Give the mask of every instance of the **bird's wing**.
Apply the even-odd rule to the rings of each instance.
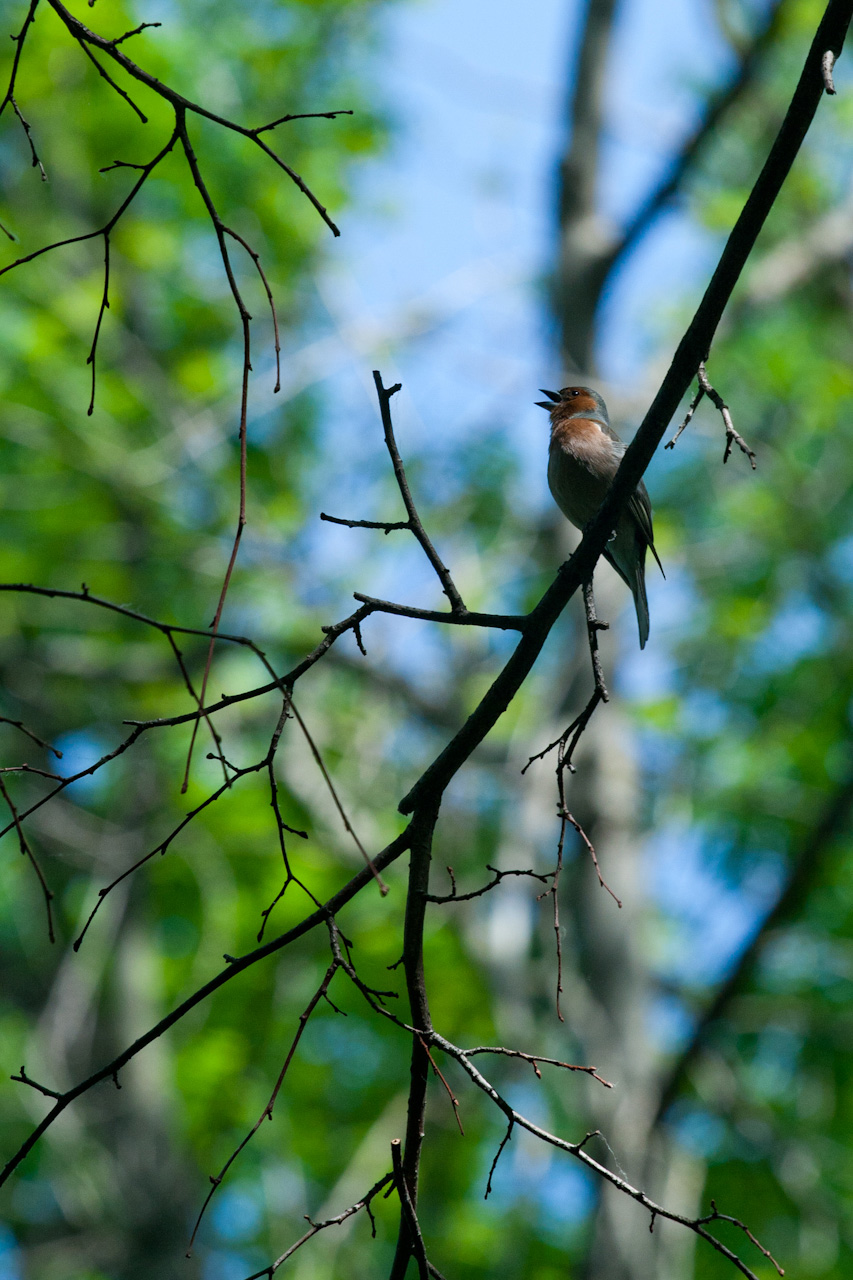
[[[651,551],[664,577],[664,571],[654,543],[651,502],[645,485],[641,480],[628,503],[628,509],[634,520],[643,541]],[[600,419],[596,419],[603,432],[608,436],[612,444],[613,475],[615,473],[627,447],[610,425]],[[605,550],[605,556],[623,577],[625,576]]]
[[[643,539],[651,551],[662,573],[664,572],[654,544],[651,504],[647,490],[642,480],[629,501],[628,508],[634,520]]]

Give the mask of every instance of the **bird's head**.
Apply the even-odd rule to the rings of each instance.
[[[557,392],[541,389],[548,400],[535,403],[550,412],[555,420],[585,417],[601,419],[605,424],[610,424],[604,399],[593,389],[582,386],[568,386]]]

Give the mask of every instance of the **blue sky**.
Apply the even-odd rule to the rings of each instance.
[[[555,165],[564,138],[567,86],[582,13],[576,0],[540,0],[522,7],[506,0],[418,0],[389,7],[376,69],[395,133],[390,150],[356,174],[357,206],[348,213],[319,288],[337,329],[356,330],[356,357],[393,351],[414,397],[427,394],[450,412],[461,394],[518,398],[518,419],[542,434],[529,402],[538,380],[556,369],[542,301],[542,283],[552,258]],[[608,120],[602,168],[601,205],[617,221],[624,220],[661,171],[694,120],[702,93],[725,74],[729,57],[707,0],[625,0],[620,9],[608,86]],[[606,380],[624,383],[638,375],[661,307],[701,279],[710,249],[697,252],[697,234],[687,218],[667,218],[616,279],[606,305],[599,361]]]

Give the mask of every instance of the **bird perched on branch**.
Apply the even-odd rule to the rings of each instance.
[[[611,428],[605,402],[598,393],[586,386],[564,387],[559,393],[542,389],[549,400],[535,403],[550,412],[551,424],[548,473],[549,488],[558,506],[571,523],[582,531],[595,516],[617,471],[626,447]],[[644,648],[649,632],[649,618],[645,584],[645,555],[648,547],[663,572],[653,541],[652,511],[648,491],[641,480],[619,520],[615,531],[604,551],[604,556],[632,591],[639,627],[640,647]]]

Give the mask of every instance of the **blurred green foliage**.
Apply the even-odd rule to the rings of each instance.
[[[691,828],[721,880],[745,887],[757,869],[781,885],[791,864],[808,863],[801,890],[683,1079],[663,1126],[725,1211],[737,1213],[793,1272],[840,1279],[850,1273],[851,915],[848,821],[818,847],[820,817],[850,782],[853,588],[851,301],[849,262],[842,255],[768,303],[746,277],[708,367],[760,461],[755,476],[737,454],[721,469],[722,427],[706,406],[655,477],[655,504],[683,614],[670,634],[669,691],[636,706],[649,832]],[[240,332],[211,229],[182,161],[174,155],[155,173],[117,229],[92,417],[86,361],[103,285],[100,242],[65,247],[4,275],[0,289],[3,409],[0,418],[0,581],[89,590],[165,620],[203,628],[213,612],[236,521]],[[309,1023],[276,1108],[218,1190],[191,1263],[181,1256],[208,1183],[264,1109],[299,1021],[329,962],[318,934],[230,983],[121,1073],[121,1092],[103,1084],[46,1135],[1,1198],[0,1258],[29,1280],[125,1280],[153,1276],[234,1280],[274,1260],[315,1219],[342,1212],[389,1168],[389,1143],[404,1127],[409,1047],[341,978]],[[58,944],[49,947],[37,880],[8,835],[0,865],[0,1029],[4,1066],[62,1089],[107,1060],[253,941],[283,874],[264,778],[246,778],[200,814],[170,847],[109,895],[77,955],[69,948],[105,884],[159,843],[222,779],[201,734],[187,796],[179,795],[189,731],[149,733],[130,752],[34,813],[25,828],[56,897]],[[282,125],[275,142],[339,222],[355,162],[380,147],[385,132],[371,74],[378,5],[363,3],[164,3],[97,6],[90,21],[110,37],[148,20],[164,24],[127,42],[130,55],[187,96],[252,125],[285,113],[351,107],[355,115]],[[248,259],[237,260],[254,322],[247,533],[225,614],[224,629],[253,635],[279,671],[318,642],[320,625],[344,615],[355,572],[407,581],[414,556],[400,541],[311,541],[340,449],[309,394],[275,405],[267,303]],[[412,624],[375,626],[365,664],[347,638],[295,693],[362,842],[375,851],[400,829],[394,806],[421,764],[483,692],[505,638],[440,634]],[[2,723],[3,761],[71,772],[117,746],[126,721],[187,712],[193,705],[163,635],[85,603],[4,593],[0,602],[0,710],[64,752],[60,762]],[[502,1274],[536,1280],[582,1273],[596,1189],[578,1169],[517,1133],[501,1158],[489,1203],[482,1199],[502,1120],[447,1067],[462,1107],[463,1139],[440,1081],[432,1081],[420,1217],[438,1266],[459,1280]],[[27,43],[17,97],[51,181],[41,184],[16,119],[3,117],[1,220],[18,236],[6,259],[102,224],[130,188],[130,170],[97,171],[117,159],[146,162],[169,135],[169,115],[151,93],[131,88],[151,122],[143,127],[44,8]],[[458,1044],[510,1043],[565,1060],[582,1051],[583,1027],[555,1023],[552,920],[532,889],[503,887],[488,898],[430,912],[426,958],[435,1026]],[[555,548],[515,499],[511,435],[493,424],[440,453],[425,440],[409,471],[473,607],[525,607],[547,579]],[[486,882],[485,864],[550,868],[556,841],[551,794],[532,802],[516,771],[557,711],[568,647],[563,632],[522,697],[448,796],[439,851],[466,889]],[[330,234],[300,192],[247,141],[191,118],[193,140],[222,215],[259,250],[277,299],[287,346],[298,341],[313,312],[312,274]],[[713,232],[730,226],[788,96],[815,6],[795,5],[764,77],[725,128],[693,184],[694,209]],[[286,726],[277,770],[284,820],[309,834],[287,843],[295,872],[322,900],[361,864],[294,722]],[[825,107],[761,243],[759,258],[797,239],[848,196],[850,109],[843,93]],[[377,1239],[364,1215],[320,1235],[286,1265],[301,1278],[387,1273],[398,1219],[394,1199],[376,1201]],[[391,867],[387,900],[369,888],[341,917],[363,979],[397,990],[405,867]],[[479,1060],[518,1108],[568,1137],[586,1131],[590,1098],[574,1076]],[[264,756],[280,705],[271,696],[230,709],[219,721],[227,758],[241,767]],[[387,470],[370,444],[349,465],[369,507],[342,514],[398,518]],[[11,1152],[45,1110],[38,1095],[12,1084],[0,1092],[0,1135]],[[255,655],[221,645],[209,688],[234,692],[267,679]],[[712,986],[665,965],[648,946],[650,978],[690,1017]],[[267,927],[281,932],[312,906],[293,885]],[[11,775],[6,784],[19,809],[45,793],[43,779]],[[207,645],[187,636],[180,648],[198,686]],[[723,1259],[699,1247],[697,1277],[731,1275]],[[19,29],[23,8],[5,2],[0,30]],[[577,857],[565,880],[567,898],[588,866]],[[663,1074],[680,1048],[660,1047]]]

